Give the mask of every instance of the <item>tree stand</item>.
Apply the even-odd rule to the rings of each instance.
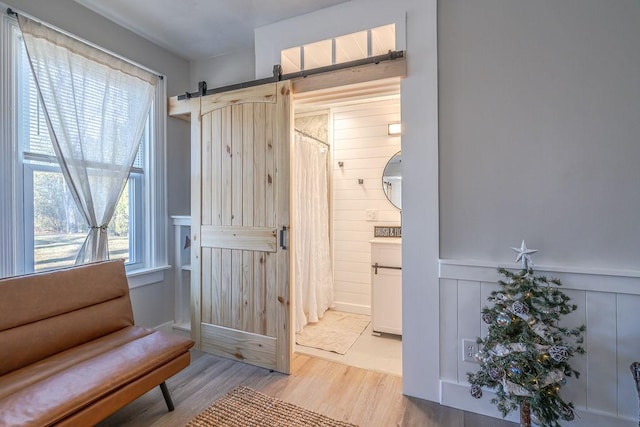
[[[523,427],[531,427],[531,414],[530,405],[528,400],[523,400],[520,406],[520,426]]]
[[[636,385],[638,396],[640,399],[640,362],[636,362],[631,363],[630,368],[631,372]],[[640,425],[640,416],[639,418],[639,427]]]

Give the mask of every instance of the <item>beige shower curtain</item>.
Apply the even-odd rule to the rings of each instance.
[[[294,193],[292,222],[294,275],[294,287],[295,331],[299,333],[308,322],[317,322],[333,304],[333,282],[329,233],[329,203],[327,161],[329,152],[328,147],[308,137],[296,132],[294,147],[294,166],[292,184]]]

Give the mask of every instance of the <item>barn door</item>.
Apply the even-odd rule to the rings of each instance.
[[[192,184],[192,218],[194,243],[192,259],[200,271],[192,271],[192,323],[193,335],[201,350],[286,373],[290,371],[291,339],[291,323],[288,238],[289,208],[290,82],[279,82],[201,97],[200,120],[199,161],[192,161],[192,168],[197,167]]]

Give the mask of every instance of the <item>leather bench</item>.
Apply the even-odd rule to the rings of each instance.
[[[189,365],[192,340],[174,334],[141,327],[134,325],[128,285],[123,261],[108,261],[49,272],[0,279],[0,426],[93,425],[153,388],[160,385],[169,410],[174,410],[165,380]]]

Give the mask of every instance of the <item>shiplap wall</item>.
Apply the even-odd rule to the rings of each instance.
[[[334,292],[336,309],[370,315],[371,293],[370,243],[375,225],[400,225],[400,213],[387,199],[382,190],[382,173],[389,159],[400,150],[400,136],[388,136],[388,123],[400,122],[400,98],[396,97],[388,99],[331,108],[331,117],[333,134],[332,189]],[[365,212],[369,209],[377,209],[377,221],[367,221]],[[360,178],[364,180],[363,184],[357,183]],[[339,167],[337,162],[343,162],[343,166]]]
[[[640,359],[640,274],[624,272],[607,272],[569,271],[558,269],[548,272],[541,269],[540,274],[561,279],[563,284],[562,289],[579,308],[562,319],[562,323],[567,326],[586,325],[585,344],[586,354],[576,356],[570,364],[581,373],[580,379],[570,378],[562,393],[563,397],[576,405],[579,417],[569,425],[584,426],[625,426],[638,425],[638,398],[629,367],[632,362]],[[477,370],[479,365],[462,361],[462,340],[483,336],[487,331],[487,325],[481,321],[481,308],[488,305],[487,298],[492,290],[497,289],[498,274],[493,266],[456,262],[441,262],[440,285],[440,362],[443,404],[499,417],[497,410],[489,402],[491,398],[487,392],[483,399],[477,400],[469,395],[465,372]]]

